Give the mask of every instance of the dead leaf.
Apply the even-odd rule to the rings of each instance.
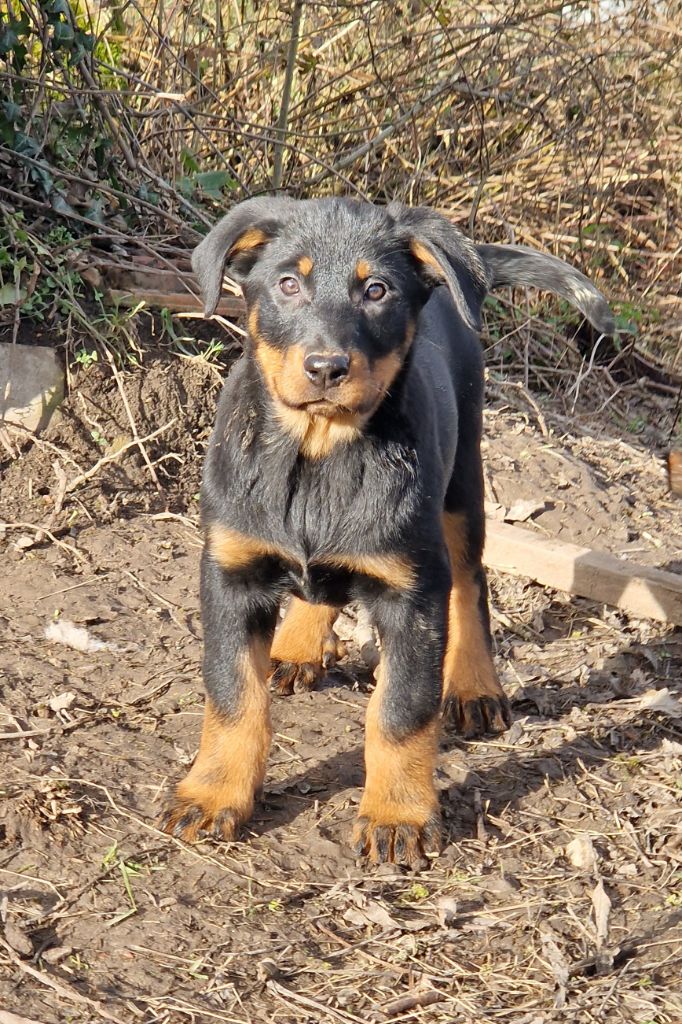
[[[630,674],[630,686],[632,690],[645,687],[650,688],[651,676],[646,673],[639,667],[635,667]]]
[[[258,980],[262,982],[272,979],[282,979],[282,972],[277,963],[270,958],[263,958],[258,965],[256,975]]]
[[[51,710],[56,713],[66,710],[71,707],[71,706],[76,699],[76,694],[70,692],[66,692],[52,698],[48,701],[48,705]]]
[[[544,954],[551,968],[558,989],[554,1004],[556,1008],[562,1008],[565,1004],[569,974],[568,965],[552,936],[548,931],[543,931],[541,935]]]
[[[518,882],[502,875],[483,875],[480,879],[480,885],[481,889],[489,893],[496,894],[502,896],[515,894],[519,888]]]
[[[604,945],[608,936],[608,926],[609,916],[612,904],[604,888],[602,880],[600,879],[592,894],[592,899],[595,921],[597,944],[598,949]]]
[[[668,717],[677,718],[682,718],[682,703],[673,696],[667,687],[658,690],[650,689],[640,696],[637,702],[639,706],[642,710],[649,710],[656,711]]]
[[[385,931],[399,930],[401,926],[378,902],[369,900],[365,907],[356,909],[350,908],[343,915],[345,920],[358,927],[365,927],[373,925],[377,925]]]
[[[437,904],[437,914],[440,925],[445,926],[451,924],[457,916],[457,909],[458,905],[456,900],[450,897],[439,897]]]
[[[535,499],[529,500],[520,500],[514,503],[504,516],[505,522],[525,522],[546,508],[546,500],[539,501]]]
[[[19,926],[11,921],[7,921],[4,928],[6,942],[22,957],[27,957],[33,955],[33,945],[24,930]]]
[[[424,930],[433,926],[433,919],[424,915],[409,914],[399,921],[393,918],[386,909],[378,901],[369,900],[363,908],[355,909],[351,908],[345,912],[344,919],[359,927],[365,927],[373,925],[378,925],[385,932],[398,930],[404,932]]]
[[[588,834],[582,834],[577,836],[566,845],[565,850],[566,857],[573,866],[585,871],[591,871],[596,867],[598,858],[595,848],[591,839]]]
[[[38,1021],[20,1016],[5,1010],[0,1010],[0,1024],[41,1024]]]
[[[100,272],[96,267],[90,266],[86,266],[84,270],[80,271],[81,278],[96,289],[100,288],[102,281],[102,277]]]
[[[475,932],[486,931],[492,929],[510,930],[513,926],[500,918],[496,918],[482,915],[477,915],[462,926],[462,931],[467,932]]]
[[[63,945],[47,948],[41,955],[41,959],[50,964],[55,964],[59,962],[72,954],[74,947]]]

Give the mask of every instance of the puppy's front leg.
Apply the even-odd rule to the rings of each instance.
[[[196,840],[202,831],[226,840],[234,839],[239,825],[251,816],[256,792],[262,785],[271,738],[269,689],[267,683],[270,649],[278,605],[272,596],[241,577],[226,571],[205,550],[202,560],[201,598],[204,633],[204,676],[207,698],[199,752],[189,773],[178,785],[162,822],[164,830],[188,842]]]
[[[374,613],[382,644],[382,659],[379,669],[377,686],[368,704],[365,749],[366,783],[354,836],[357,853],[367,854],[372,863],[391,862],[419,868],[427,854],[440,848],[440,809],[433,779],[438,749],[438,717],[446,627],[446,613],[449,576],[447,565],[434,566],[428,585],[420,582],[408,595],[387,594],[375,607]]]

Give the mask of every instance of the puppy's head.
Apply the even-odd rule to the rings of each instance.
[[[242,286],[247,308],[249,335],[256,361],[283,422],[301,427],[312,418],[322,418],[360,430],[385,398],[402,367],[414,339],[419,313],[434,286],[446,285],[464,322],[477,327],[481,302],[485,294],[484,272],[474,247],[443,218],[422,210],[413,210],[394,204],[387,208],[341,199],[306,201],[265,197],[243,202],[221,221],[194,251],[193,265],[206,300],[206,315],[211,315],[217,304],[225,269]]]

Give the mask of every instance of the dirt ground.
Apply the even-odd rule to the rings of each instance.
[[[0,1021],[16,1024],[10,1013],[44,1024],[227,1022],[446,1022],[679,1024],[682,1019],[682,686],[681,632],[506,576],[491,577],[498,668],[512,700],[516,722],[503,737],[478,743],[445,738],[438,773],[446,830],[444,852],[420,875],[357,863],[348,842],[361,791],[363,719],[373,675],[359,663],[352,609],[341,622],[351,654],[317,692],[273,701],[275,735],[264,796],[241,843],[185,846],[155,828],[167,786],[187,769],[197,746],[202,712],[197,510],[200,468],[220,382],[220,371],[202,360],[161,352],[147,357],[144,371],[113,374],[108,366],[83,367],[59,416],[36,444],[13,430],[2,449],[0,639]],[[488,500],[499,512],[524,499],[545,502],[527,528],[681,571],[682,502],[669,497],[656,447],[657,405],[642,406],[641,389],[631,396],[641,435],[620,429],[612,416],[535,400],[491,380],[485,446]],[[46,626],[67,620],[88,631],[84,651],[46,638]]]

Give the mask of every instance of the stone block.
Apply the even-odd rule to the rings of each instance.
[[[39,432],[45,428],[52,414],[64,398],[64,373],[53,348],[40,346],[16,345],[9,343],[0,343],[0,425],[5,422],[18,424],[34,432]]]

